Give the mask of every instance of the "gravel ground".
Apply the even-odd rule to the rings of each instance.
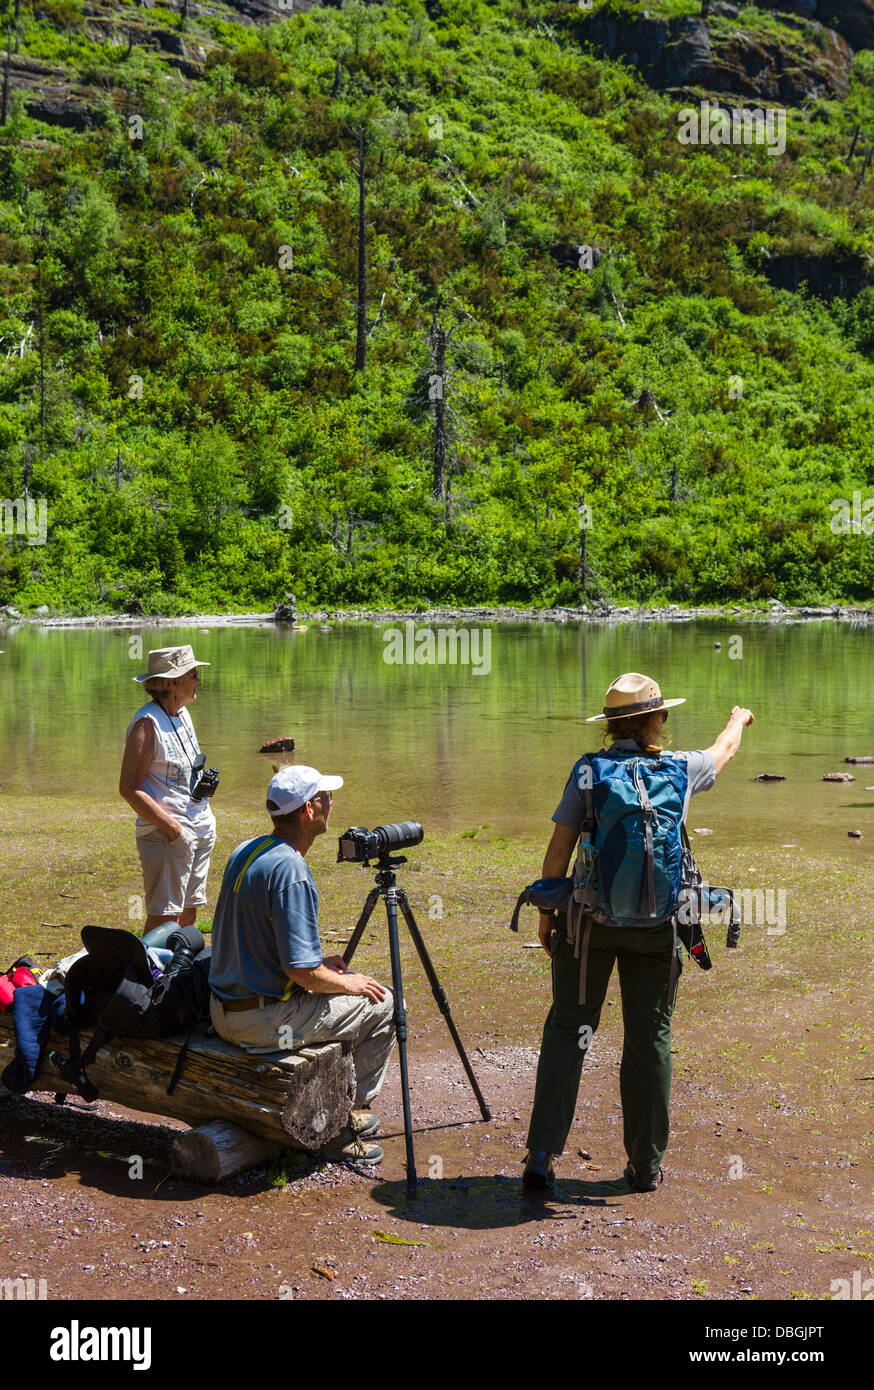
[[[410,1058],[419,1194],[407,1201],[400,1099],[395,1068],[381,1098],[385,1159],[378,1170],[321,1164],[297,1154],[209,1189],[168,1177],[164,1161],[176,1121],[161,1125],[111,1105],[10,1098],[0,1108],[0,1277],[45,1277],[51,1299],[456,1299],[460,1298],[705,1299],[826,1298],[831,1280],[871,1266],[871,1176],[844,1153],[852,1126],[843,1125],[814,1147],[806,1144],[804,1114],[788,1106],[779,1114],[765,1105],[739,1108],[740,1095],[719,1100],[691,1069],[678,1075],[673,1104],[674,1129],[662,1186],[653,1194],[630,1194],[624,1186],[616,1047],[597,1042],[586,1062],[577,1123],[561,1160],[555,1196],[524,1196],[520,1187],[524,1134],[538,1053],[531,1046],[471,1048],[471,1059],[494,1118],[483,1122],[455,1052],[420,1053],[413,1043]]]

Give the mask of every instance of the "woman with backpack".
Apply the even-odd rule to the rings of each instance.
[[[585,755],[574,765],[553,819],[555,826],[542,868],[543,879],[565,876],[578,839],[580,846],[574,878],[578,887],[567,909],[540,912],[539,938],[552,961],[553,1004],[544,1027],[523,1181],[526,1189],[553,1190],[555,1180],[553,1158],[561,1154],[573,1121],[583,1061],[597,1027],[614,962],[618,965],[624,1028],[620,1083],[627,1165],[624,1176],[632,1191],[655,1191],[668,1141],[671,1073],[670,1024],[683,957],[677,943],[674,893],[682,855],[681,830],[692,794],[709,789],[740,746],[743,728],[753,722],[752,711],[735,706],[726,726],[708,750],[665,754],[660,735],[669,709],[685,699],[664,700],[657,682],[639,673],[625,673],[609,686],[602,712],[586,722],[603,722],[612,744],[609,752]]]

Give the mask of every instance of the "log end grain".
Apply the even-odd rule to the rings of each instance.
[[[283,1127],[295,1144],[312,1151],[317,1151],[335,1139],[345,1126],[355,1097],[356,1081],[354,1063],[350,1044],[343,1044],[342,1048],[304,1050],[303,1055],[313,1060],[311,1067],[297,1069],[290,1079],[282,1116]]]
[[[171,1171],[179,1177],[205,1184],[215,1184],[245,1169],[267,1162],[280,1152],[283,1146],[254,1134],[227,1120],[216,1120],[178,1135],[173,1142],[169,1158]]]

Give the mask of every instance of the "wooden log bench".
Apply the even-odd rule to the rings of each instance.
[[[174,1174],[205,1183],[214,1183],[275,1156],[285,1148],[316,1152],[337,1136],[346,1124],[355,1093],[355,1073],[350,1044],[337,1042],[268,1054],[251,1054],[215,1036],[192,1035],[182,1073],[171,1096],[166,1093],[186,1034],[159,1040],[113,1038],[97,1054],[87,1073],[104,1100],[138,1111],[186,1121],[193,1128],[175,1137],[169,1161]],[[46,1055],[32,1092],[76,1093]],[[15,1047],[12,1012],[0,1015],[0,1072],[12,1060]],[[70,1040],[52,1033],[50,1047],[67,1056]],[[80,1034],[83,1052],[92,1033],[84,1028]],[[11,1094],[0,1086],[0,1097]]]

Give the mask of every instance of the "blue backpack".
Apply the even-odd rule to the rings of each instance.
[[[689,775],[685,759],[617,750],[609,754],[585,754],[576,765],[575,773],[580,789],[591,792],[593,818],[582,834],[574,874],[574,900],[581,910],[601,922],[622,928],[662,924],[677,911],[681,892],[688,875],[682,818]]]

